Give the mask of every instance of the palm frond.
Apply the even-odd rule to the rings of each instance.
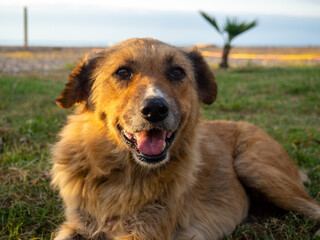
[[[252,28],[257,25],[257,20],[255,20],[251,22],[242,21],[237,18],[236,17],[232,18],[227,17],[226,21],[222,28],[219,28],[219,27],[214,17],[211,17],[202,11],[200,11],[200,14],[221,34],[224,39],[224,44],[222,60],[220,67],[225,68],[229,67],[228,66],[228,57],[231,47],[231,42],[235,37],[244,32]]]
[[[200,14],[212,25],[213,25],[218,32],[221,33],[220,29],[214,17],[211,17],[202,11],[200,11]]]
[[[252,28],[257,25],[257,20],[252,21],[252,22],[241,21],[237,18],[236,17],[232,18],[227,18],[225,25],[224,24],[223,29],[228,35],[229,43],[237,36],[242,33]]]

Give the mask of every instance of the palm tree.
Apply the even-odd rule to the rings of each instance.
[[[205,13],[201,11],[200,10],[200,14],[221,34],[224,39],[224,45],[222,58],[222,62],[220,63],[220,67],[223,68],[228,68],[228,56],[232,46],[231,47],[231,42],[235,37],[244,32],[252,28],[257,25],[257,20],[248,23],[245,21],[241,21],[237,18],[236,17],[232,18],[227,17],[226,22],[222,28],[219,27],[214,17],[210,17]]]

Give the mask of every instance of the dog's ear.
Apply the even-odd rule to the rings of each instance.
[[[56,103],[62,108],[68,108],[72,107],[75,103],[80,103],[87,100],[92,87],[92,83],[91,76],[93,68],[94,67],[92,63],[93,62],[88,59],[88,55],[86,57],[78,62],[75,67],[72,71],[69,77],[68,82],[60,96],[56,99]]]
[[[186,53],[188,57],[191,61],[194,69],[195,78],[196,78],[198,94],[199,98],[203,103],[208,104],[208,105],[213,103],[216,99],[217,95],[217,86],[214,75],[209,66],[201,54],[197,49],[195,49],[190,52]]]

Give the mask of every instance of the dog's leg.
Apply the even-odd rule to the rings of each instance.
[[[67,224],[66,222],[62,224],[59,229],[55,236],[54,240],[84,240],[84,238],[82,238],[80,234],[79,236],[74,229]]]
[[[241,183],[234,181],[233,186],[229,184],[221,185],[218,187],[222,190],[214,189],[214,194],[210,196],[210,204],[196,200],[194,201],[190,201],[185,208],[187,212],[191,212],[192,216],[185,215],[181,217],[179,226],[173,239],[176,240],[218,240],[232,233],[241,222],[247,217],[249,201],[245,191]],[[231,189],[233,190],[228,193],[225,189]],[[233,187],[239,187],[235,191]]]
[[[269,201],[277,206],[287,210],[299,212],[320,222],[320,206],[306,192],[302,183],[303,177],[297,166],[294,164],[282,146],[260,129],[250,124],[241,123],[239,127],[239,133],[236,146],[234,160],[234,168],[239,178],[243,184],[254,191],[262,193]]]
[[[60,226],[60,227],[54,239],[55,240],[88,240],[86,239],[95,240],[110,240],[110,239],[105,233],[101,232],[91,235],[90,237],[88,236],[86,231],[78,232],[81,230],[75,230],[75,228],[79,228],[79,226],[74,224],[78,224],[78,223],[67,221]]]

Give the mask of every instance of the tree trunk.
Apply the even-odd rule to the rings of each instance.
[[[227,68],[229,67],[228,62],[228,56],[231,49],[231,45],[227,44],[226,44],[223,49],[222,63],[221,61],[220,66],[220,68]]]

